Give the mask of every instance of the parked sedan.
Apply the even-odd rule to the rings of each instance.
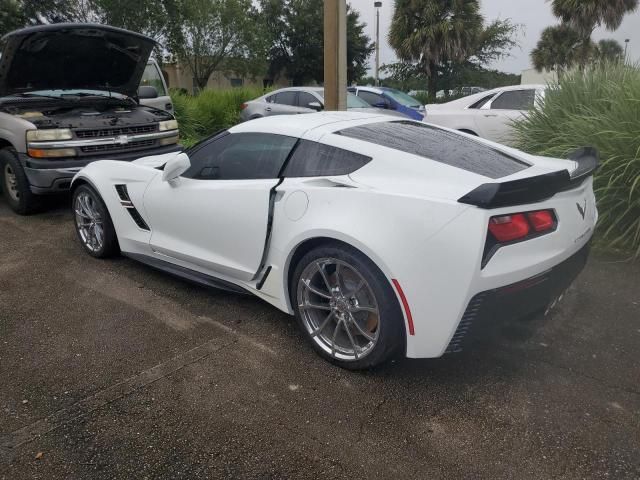
[[[275,91],[251,101],[242,104],[240,118],[244,121],[276,115],[285,115],[315,113],[324,110],[324,89],[320,87],[291,87]],[[373,107],[363,100],[348,92],[347,97],[347,107],[349,111],[390,115],[408,119],[405,114]]]
[[[429,105],[426,106],[425,121],[434,124],[458,130],[493,141],[509,145],[513,140],[513,122],[520,118],[543,100],[546,86],[541,85],[520,85],[500,88],[479,93],[446,103]]]
[[[349,87],[348,91],[356,95],[374,107],[391,111],[395,111],[403,114],[414,120],[423,120],[424,116],[424,106],[416,99],[399,90],[386,87]]]
[[[255,295],[283,311],[296,316],[308,341],[323,358],[349,369],[369,368],[399,354],[413,358],[436,357],[459,350],[470,337],[504,321],[511,322],[552,305],[583,268],[597,217],[591,177],[598,161],[594,151],[583,148],[569,161],[532,156],[420,122],[352,112],[325,112],[314,114],[248,121],[207,139],[183,153],[144,158],[134,162],[100,161],[85,167],[73,180],[73,209],[78,238],[87,254],[101,258],[121,252],[126,256],[191,281]]]

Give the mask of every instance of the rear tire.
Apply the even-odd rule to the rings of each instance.
[[[107,258],[119,253],[119,247],[116,232],[107,208],[100,196],[91,186],[85,184],[78,187],[73,194],[74,223],[77,235],[85,251],[90,255],[96,258]]]
[[[12,210],[19,215],[28,215],[37,211],[40,205],[38,197],[31,192],[30,185],[25,173],[24,169],[19,160],[14,149],[9,147],[0,149],[0,183],[4,197]]]
[[[318,354],[330,362],[346,369],[355,370],[371,368],[388,360],[403,349],[405,332],[404,318],[395,294],[389,282],[377,266],[361,252],[345,244],[335,243],[315,248],[303,256],[296,266],[292,278],[290,294],[296,317],[306,337]]]

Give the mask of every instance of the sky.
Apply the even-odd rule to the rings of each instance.
[[[557,19],[552,15],[550,3],[546,0],[480,0],[482,13],[487,21],[510,18],[514,23],[521,26],[518,35],[519,46],[512,50],[509,57],[497,61],[489,67],[507,72],[520,74],[523,70],[531,68],[529,54],[536,45],[544,28],[558,23]],[[603,38],[613,38],[617,40],[624,46],[624,39],[630,39],[628,50],[630,59],[640,62],[640,10],[627,16],[619,29],[615,32],[610,32],[600,28],[594,32],[593,39],[597,41]],[[383,0],[383,6],[380,11],[381,47],[381,64],[395,62],[394,52],[387,42],[387,36],[393,12],[393,0]],[[360,12],[362,21],[367,24],[367,34],[375,40],[375,15],[374,0],[349,0],[350,5]],[[370,68],[374,67],[375,57],[370,59]]]

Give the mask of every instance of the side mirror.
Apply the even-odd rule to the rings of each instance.
[[[183,152],[170,159],[165,165],[163,173],[162,180],[168,182],[174,180],[187,171],[191,166],[190,160],[187,154]]]
[[[389,107],[387,103],[385,102],[378,102],[373,105],[373,106],[377,108],[384,109],[388,109]]]
[[[158,98],[158,92],[156,88],[152,86],[140,86],[138,89],[138,98],[141,99],[153,99]]]
[[[315,101],[317,102],[310,102],[307,106],[308,108],[313,109],[317,111],[319,111],[323,110],[323,105],[319,102]]]

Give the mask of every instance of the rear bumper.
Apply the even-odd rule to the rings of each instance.
[[[480,293],[474,296],[469,303],[453,337],[448,346],[446,353],[457,353],[479,341],[490,339],[499,334],[502,329],[520,320],[545,311],[556,301],[573,282],[583,269],[588,259],[590,244],[588,243],[576,253],[563,262],[548,270],[538,275],[513,284]]]
[[[31,191],[35,194],[43,194],[63,192],[70,188],[71,182],[76,173],[90,163],[101,160],[109,160],[132,161],[144,157],[180,151],[183,147],[179,145],[170,145],[152,150],[142,150],[106,156],[99,156],[57,160],[44,160],[34,159],[24,154],[18,155],[30,184]]]

